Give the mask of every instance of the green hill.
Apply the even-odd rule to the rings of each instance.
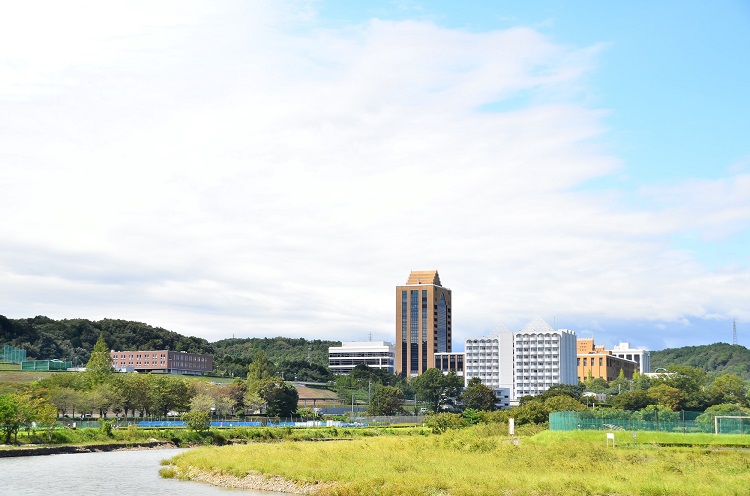
[[[690,366],[698,368],[710,373],[728,373],[737,375],[746,380],[750,380],[750,349],[740,345],[732,345],[725,343],[716,343],[711,345],[691,346],[676,348],[671,348],[651,352],[651,371],[661,367],[667,368],[671,366]]]
[[[102,334],[110,349],[121,350],[152,350],[166,349],[214,355],[214,364],[216,373],[240,377],[246,375],[247,367],[258,350],[264,350],[271,361],[290,378],[296,377],[300,380],[321,381],[328,380],[327,361],[328,347],[341,344],[336,341],[309,340],[283,337],[269,338],[225,339],[212,343],[202,338],[184,336],[176,332],[138,322],[112,319],[93,321],[82,319],[71,319],[55,320],[44,316],[22,319],[8,319],[0,314],[0,346],[5,344],[26,350],[28,360],[57,359],[74,362],[75,366],[87,363],[97,338]]]

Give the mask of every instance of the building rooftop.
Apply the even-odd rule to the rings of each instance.
[[[406,284],[408,285],[427,284],[441,286],[439,275],[437,270],[430,270],[428,271],[411,271],[409,278]]]
[[[552,332],[556,332],[542,317],[537,317],[534,319],[525,326],[521,332],[534,332],[541,333]]]

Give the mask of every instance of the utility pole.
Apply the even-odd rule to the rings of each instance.
[[[737,339],[736,320],[737,319],[733,319],[733,345],[737,345],[738,344]]]

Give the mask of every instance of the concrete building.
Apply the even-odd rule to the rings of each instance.
[[[514,344],[514,397],[519,400],[522,396],[540,394],[552,386],[558,384],[567,384],[574,385],[578,383],[576,364],[576,341],[575,332],[567,329],[555,330],[540,317],[530,322],[522,331],[513,334]]]
[[[626,342],[621,342],[617,345],[613,347],[612,354],[615,356],[628,360],[634,361],[638,366],[637,371],[642,374],[645,373],[650,373],[650,351],[642,348],[634,348],[630,346],[630,343]]]
[[[632,379],[634,372],[637,371],[638,364],[631,359],[627,359],[616,356],[612,351],[608,350],[602,345],[596,345],[593,338],[581,338],[577,340],[577,373],[579,381],[583,381],[589,378],[601,378],[608,382],[617,378],[622,370],[625,379]]]
[[[435,353],[452,352],[451,290],[442,286],[437,270],[429,271],[412,271],[405,285],[396,286],[396,372],[409,377],[417,376],[433,366]]]
[[[445,374],[453,372],[460,377],[464,377],[465,361],[465,354],[458,352],[448,352],[444,353],[434,353],[434,367],[439,369]]]
[[[213,356],[206,354],[201,354],[164,350],[156,350],[140,351],[111,351],[112,365],[114,369],[131,369],[139,372],[143,372],[201,375],[211,372],[213,368]]]
[[[570,330],[555,330],[541,318],[537,318],[518,332],[513,332],[503,329],[488,337],[466,339],[465,344],[465,384],[475,377],[494,390],[498,399],[498,406],[503,409],[516,404],[522,396],[539,394],[556,384],[577,384],[578,380],[576,373],[576,344],[575,333]]]
[[[394,367],[395,353],[393,344],[383,341],[370,341],[366,342],[343,342],[341,346],[337,347],[329,347],[328,351],[329,355],[328,361],[330,370],[334,373],[339,374],[347,374],[357,366],[361,364],[373,368],[386,370],[392,373],[394,372]]]
[[[610,351],[603,353],[592,352],[588,354],[578,354],[577,359],[577,372],[579,381],[584,381],[590,378],[601,378],[609,382],[618,378],[621,370],[625,379],[632,379],[633,375],[637,368],[637,364],[631,360],[628,360],[612,355]]]
[[[498,399],[497,407],[507,409],[514,398],[513,375],[513,333],[507,332],[499,332],[492,336],[465,340],[466,371],[465,376],[465,385],[473,378],[479,378],[483,384],[493,389]]]

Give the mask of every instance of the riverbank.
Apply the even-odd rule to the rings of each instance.
[[[208,470],[202,470],[192,467],[182,470],[174,466],[161,468],[160,473],[163,477],[206,483],[224,488],[308,495],[317,495],[324,494],[335,486],[335,483],[315,482],[297,482],[278,476],[270,476],[258,473],[249,473],[243,476],[238,476],[230,474]]]
[[[438,435],[427,433],[354,439],[348,442],[312,443],[260,443],[249,446],[202,447],[176,455],[162,475],[221,484],[240,484],[247,474],[257,474],[270,480],[287,481],[298,487],[311,485],[311,494],[359,495],[363,494],[427,496],[438,494],[457,496],[509,494],[522,495],[570,496],[584,494],[626,495],[633,494],[679,494],[683,496],[718,496],[746,494],[750,483],[745,452],[725,449],[727,445],[743,446],[748,436],[718,435],[706,446],[706,437],[681,434],[683,443],[697,443],[700,447],[666,447],[656,444],[670,440],[657,433],[638,433],[635,441],[631,432],[614,432],[616,447],[607,446],[606,433],[600,431],[558,432],[547,431],[523,439],[519,444],[509,442],[504,426],[479,425]],[[279,485],[274,491],[299,492],[295,488]]]
[[[89,453],[94,452],[126,451],[153,449],[164,449],[177,447],[173,443],[160,441],[151,441],[150,442],[124,443],[91,444],[87,445],[37,446],[16,446],[0,445],[0,458],[32,456],[40,456],[58,454]]]

